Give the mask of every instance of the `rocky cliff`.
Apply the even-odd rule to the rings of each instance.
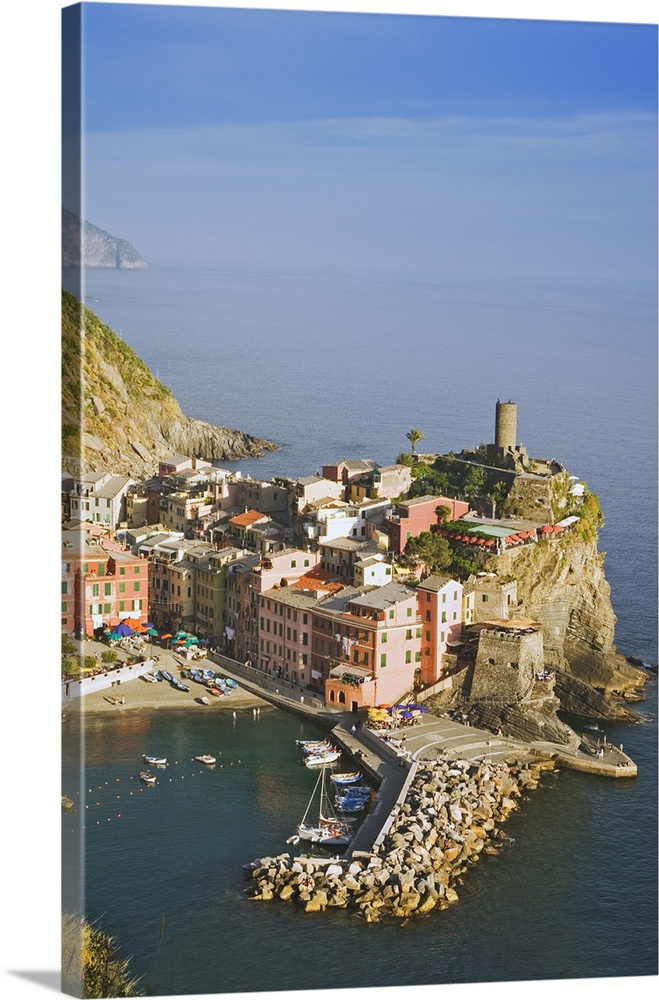
[[[80,219],[77,215],[65,208],[62,208],[61,234],[62,238],[62,267],[77,267],[123,269],[145,269],[148,265],[134,247],[126,240],[115,237],[89,222]]]
[[[605,577],[602,554],[597,550],[597,537],[585,537],[576,530],[562,538],[512,549],[492,559],[489,567],[501,576],[512,575],[518,582],[518,607],[515,613],[532,618],[542,624],[546,662],[556,669],[556,692],[563,710],[580,715],[603,719],[635,720],[639,717],[627,707],[627,702],[636,700],[647,679],[645,672],[630,665],[616,650],[614,642],[615,615],[610,601],[610,587]]]
[[[171,454],[183,454],[209,459],[232,460],[258,456],[277,447],[273,444],[240,431],[215,426],[185,416],[170,390],[159,381],[135,353],[87,308],[68,292],[62,292],[62,442],[63,466],[68,472],[107,470],[140,478],[152,477],[160,460]]]

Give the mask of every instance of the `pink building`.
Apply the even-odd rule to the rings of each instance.
[[[148,621],[149,563],[128,553],[107,550],[92,536],[78,532],[64,532],[63,537],[62,560],[62,622],[66,621],[66,630],[90,636],[100,627],[118,625],[123,618],[135,618],[143,622]],[[63,589],[66,583],[67,589],[66,596]]]
[[[306,687],[313,687],[311,671],[312,613],[319,600],[315,593],[292,585],[282,588],[273,588],[261,593],[259,600],[259,640],[258,661],[258,665],[264,672]]]
[[[463,615],[463,585],[451,578],[434,575],[422,581],[418,586],[416,592],[422,632],[421,655],[421,681],[426,684],[434,684],[442,675],[442,657],[451,649],[451,644],[459,641],[462,629]]]
[[[259,598],[262,593],[274,587],[285,588],[315,568],[319,561],[320,553],[288,548],[262,557],[249,555],[228,566],[226,616],[232,645],[231,650],[236,659],[249,660],[257,666],[260,659],[259,626]]]
[[[315,670],[323,673],[326,701],[333,705],[345,705],[349,709],[394,702],[413,687],[415,672],[420,666],[421,629],[418,617],[416,591],[399,584],[391,583],[384,586],[364,589],[347,588],[333,597],[328,597],[317,606],[314,613],[313,664]]]
[[[398,555],[402,555],[408,540],[431,528],[439,522],[436,511],[440,507],[448,507],[450,511],[448,520],[455,520],[464,516],[470,510],[467,502],[441,496],[426,495],[399,502],[391,514],[384,517],[382,526],[389,536],[391,551]]]

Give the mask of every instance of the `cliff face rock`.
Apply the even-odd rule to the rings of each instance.
[[[575,532],[559,539],[508,550],[492,560],[489,568],[503,576],[509,574],[517,579],[519,607],[514,612],[538,621],[543,627],[545,658],[556,669],[556,691],[563,710],[600,719],[637,720],[638,716],[625,706],[624,702],[638,700],[638,693],[647,680],[647,674],[631,665],[616,651],[614,643],[615,616],[610,599],[610,587],[605,577],[602,554],[598,551],[596,539],[585,539]]]
[[[260,456],[277,447],[272,443],[237,430],[218,427],[185,416],[170,390],[152,375],[149,369],[129,347],[71,294],[62,292],[62,399],[63,465],[69,472],[108,470],[138,479],[152,477],[160,460],[172,454],[184,454],[208,459],[231,460]]]
[[[62,267],[77,267],[123,269],[147,269],[147,264],[134,247],[126,240],[115,237],[89,222],[82,220],[67,208],[62,208]]]

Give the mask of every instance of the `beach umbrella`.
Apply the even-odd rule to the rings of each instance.
[[[121,637],[125,637],[134,633],[134,630],[124,622],[123,622],[118,625],[114,631]]]
[[[116,632],[111,632],[108,636],[108,640],[111,641],[117,641],[124,637],[120,634]]]
[[[410,711],[401,711],[400,715],[402,718],[409,719],[413,718],[413,713]]]
[[[151,626],[146,629],[147,634],[150,636],[158,636],[158,633],[156,629]]]
[[[145,624],[144,622],[144,627],[148,629],[152,629],[155,627],[153,623],[147,622]]]
[[[163,634],[161,637],[161,639],[166,640],[173,638],[172,634],[166,633],[168,634]]]

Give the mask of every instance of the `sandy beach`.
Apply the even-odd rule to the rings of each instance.
[[[223,697],[211,696],[203,685],[184,679],[190,690],[186,692],[179,691],[165,681],[153,683],[138,679],[122,682],[121,685],[90,693],[80,698],[75,698],[61,706],[64,715],[80,712],[91,714],[110,712],[133,712],[143,710],[193,710],[206,712],[219,710],[242,710],[267,707],[269,703],[241,687],[232,690],[231,694]],[[181,665],[170,653],[159,651],[160,658],[154,669],[165,668],[177,678],[181,678]],[[200,701],[205,695],[211,703],[207,706]],[[116,703],[115,698],[126,699]]]

